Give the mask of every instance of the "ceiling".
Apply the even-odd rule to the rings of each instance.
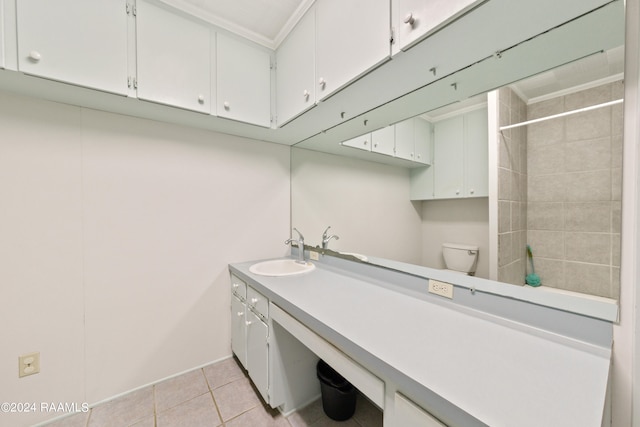
[[[314,0],[161,0],[161,1],[202,19],[224,29],[240,35],[269,48],[275,49],[312,4]]]

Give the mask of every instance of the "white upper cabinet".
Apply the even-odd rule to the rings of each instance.
[[[464,140],[465,178],[464,197],[479,197],[488,196],[488,124],[487,109],[481,109],[470,112],[465,115]]]
[[[315,105],[316,97],[315,60],[315,9],[311,8],[304,16],[276,51],[276,89],[277,123],[279,127]]]
[[[266,50],[223,34],[217,34],[217,62],[216,74],[217,116],[270,128],[271,120],[271,56]]]
[[[442,24],[445,23],[475,3],[479,0],[394,0],[395,13],[394,20],[394,27],[397,31],[397,49],[404,49]]]
[[[436,123],[434,127],[434,187],[433,194],[436,199],[471,197],[488,197],[488,127],[487,108],[482,108],[451,118]]]
[[[381,129],[375,131],[371,133],[371,151],[389,156],[393,156],[395,148],[395,126],[388,126]]]
[[[463,157],[464,137],[465,133],[463,116],[458,116],[435,123],[434,134],[435,145],[434,147],[434,197],[438,199],[445,198],[455,198],[463,196],[463,170],[464,164]]]
[[[388,0],[317,0],[316,5],[316,69],[317,99],[322,100],[342,88],[386,60],[390,57],[390,9]]]
[[[431,159],[430,153],[431,147],[431,124],[427,121],[419,117],[415,117],[395,124],[395,156],[401,158],[424,164],[429,164]]]
[[[137,49],[137,94],[138,98],[178,107],[207,113],[211,111],[212,98],[211,91],[211,32],[208,27],[157,4],[142,0],[137,1],[137,29],[136,33]]]
[[[371,140],[372,134],[368,133],[342,142],[342,145],[348,147],[356,148],[367,151],[371,151]]]
[[[127,8],[125,0],[94,1],[80,0],[18,0],[17,5],[18,63],[19,71],[29,74],[119,94],[126,95],[128,90],[127,81]]]

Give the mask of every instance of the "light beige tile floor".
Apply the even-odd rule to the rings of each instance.
[[[365,398],[359,395],[354,416],[349,420],[342,422],[333,421],[324,414],[320,399],[306,407],[286,417],[264,403],[235,358],[225,360],[142,389],[94,407],[87,413],[82,413],[50,423],[46,427],[236,427],[328,427],[332,426],[353,427],[382,427],[382,412]]]

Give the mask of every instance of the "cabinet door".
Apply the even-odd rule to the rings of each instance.
[[[315,73],[315,10],[311,8],[279,47],[276,53],[276,87],[277,123],[279,127],[315,105],[316,92]]]
[[[266,127],[270,127],[271,111],[271,99],[270,95],[271,87],[270,67],[271,59],[269,53],[257,47],[222,34],[217,34],[217,75],[217,116]]]
[[[136,32],[137,52],[137,96],[141,99],[207,113],[211,111],[210,68],[210,29],[204,25],[186,18],[163,7],[143,0],[137,0],[137,28]]]
[[[430,414],[400,394],[396,392],[394,402],[394,421],[394,425],[405,427],[446,427]]]
[[[388,0],[318,0],[316,4],[316,58],[318,93],[318,98],[323,99],[375,67],[390,57],[390,9]]]
[[[394,126],[387,126],[387,127],[380,129],[371,133],[371,151],[374,152],[390,156],[394,156],[395,140],[395,131]]]
[[[414,120],[414,149],[416,154],[414,161],[425,164],[431,164],[432,138],[432,126],[430,122],[421,118],[417,117]]]
[[[434,196],[436,199],[441,198],[451,198],[462,197],[463,187],[463,141],[464,135],[463,122],[464,124],[463,116],[458,116],[435,123],[434,130]]]
[[[464,133],[465,186],[465,197],[488,197],[488,124],[487,109],[480,109],[464,115],[465,124]]]
[[[398,35],[398,44],[400,49],[404,49],[415,41],[421,38],[441,24],[446,22],[463,11],[470,6],[479,1],[477,0],[393,0],[397,3],[396,10],[398,15],[394,17]]]
[[[96,1],[78,0],[19,0],[17,5],[18,49],[18,67],[21,72],[83,86],[124,95],[127,94],[127,13],[125,0]]]
[[[414,122],[412,118],[404,121],[400,122],[395,125],[395,157],[414,161],[415,151],[414,136],[415,138]]]
[[[248,311],[247,316],[247,370],[252,381],[266,402],[269,402],[268,393],[268,367],[269,369],[267,340],[268,336],[268,326],[260,320],[258,316],[251,311]]]
[[[358,137],[347,140],[342,142],[343,147],[344,146],[356,148],[367,151],[371,151],[371,133],[367,133],[369,134],[362,135]]]
[[[244,367],[247,368],[247,351],[246,320],[247,315],[246,304],[234,295],[232,295],[231,302],[231,346],[233,352]]]

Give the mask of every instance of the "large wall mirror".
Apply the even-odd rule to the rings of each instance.
[[[321,245],[322,233],[330,225],[329,234],[340,237],[329,242],[329,249],[365,255],[369,261],[388,259],[439,269],[445,268],[442,252],[442,243],[454,242],[478,246],[479,252],[476,276],[514,285],[524,285],[526,275],[532,273],[532,264],[526,248],[530,246],[536,272],[545,286],[617,299],[619,295],[623,92],[623,11],[620,7],[598,52],[584,56],[583,50],[563,47],[559,53],[534,42],[523,50],[518,61],[490,74],[480,67],[473,77],[484,90],[481,94],[454,100],[444,97],[439,100],[425,88],[424,107],[419,106],[420,93],[410,94],[411,99],[398,102],[398,109],[427,121],[432,130],[447,119],[479,110],[486,110],[488,155],[484,158],[471,155],[464,159],[466,166],[481,162],[487,176],[488,194],[424,199],[416,198],[411,188],[416,176],[430,168],[447,168],[436,152],[431,167],[412,167],[368,160],[357,150],[339,145],[348,135],[339,131],[325,133],[292,148],[292,224],[303,232],[309,245]],[[408,117],[387,104],[367,117],[387,117],[390,125]]]

